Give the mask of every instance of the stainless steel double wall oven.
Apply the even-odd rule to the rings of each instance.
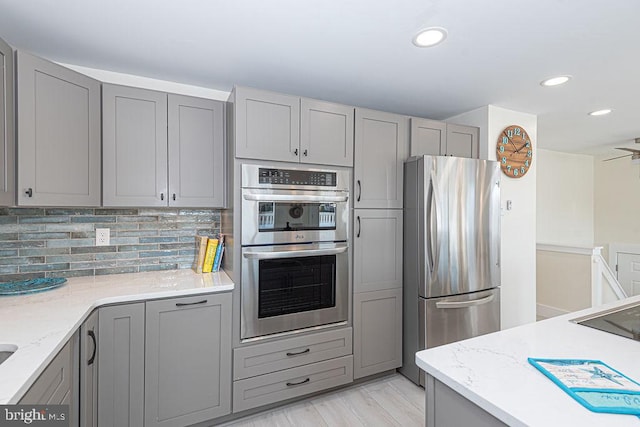
[[[349,172],[340,170],[301,168],[279,168],[245,164],[242,166],[241,191],[242,237],[241,339],[249,339],[266,335],[343,322],[348,319],[348,220]]]

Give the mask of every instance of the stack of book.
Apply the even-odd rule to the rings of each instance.
[[[206,273],[219,271],[224,251],[224,234],[219,234],[217,238],[210,238],[206,236],[196,236],[196,255],[193,268],[196,273]]]

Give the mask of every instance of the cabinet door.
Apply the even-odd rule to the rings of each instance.
[[[300,129],[300,149],[301,153],[300,162],[307,163],[346,166],[353,167],[353,145],[354,107],[302,98],[300,109],[301,118]]]
[[[76,384],[78,380],[78,358],[77,354],[78,346],[78,333],[76,332],[63,347],[49,364],[30,388],[21,399],[19,403],[28,405],[33,404],[69,405],[69,426],[74,427],[78,427],[78,397],[77,392],[78,388]]]
[[[80,329],[80,391],[79,395],[80,399],[80,424],[84,427],[97,427],[97,398],[98,372],[97,368],[98,362],[97,346],[98,338],[98,310],[96,310],[85,320]]]
[[[403,247],[402,243],[403,231],[403,210],[355,209],[354,214],[354,265],[354,292],[361,292],[395,288],[401,288],[403,275],[402,264]]]
[[[99,313],[99,332],[98,353],[99,357],[98,372],[98,426],[103,427],[137,427],[143,425],[144,409],[144,308],[144,302],[135,304],[119,305],[100,308]]]
[[[356,109],[355,116],[355,133],[354,188],[355,197],[354,208],[402,208],[403,202],[403,165],[408,153],[408,117],[376,111],[360,109]]]
[[[10,206],[15,204],[15,144],[14,121],[14,89],[13,66],[13,49],[0,38],[0,206]]]
[[[235,95],[236,157],[256,159],[295,162],[299,162],[300,98],[282,94],[248,88],[236,87]]]
[[[103,89],[103,206],[168,206],[167,182],[167,94],[143,89],[104,84]]]
[[[475,127],[452,124],[447,124],[447,150],[446,154],[454,157],[475,158],[479,157],[478,143],[479,139],[479,128]]]
[[[443,122],[432,120],[417,118],[411,118],[411,129],[410,146],[411,144],[410,156],[431,155],[445,155],[447,142],[447,124]]]
[[[402,289],[386,290],[354,294],[354,379],[360,378],[400,367],[402,363]]]
[[[184,426],[212,419],[231,412],[231,293],[225,293],[147,302],[146,319],[147,323],[145,381],[145,426]]]
[[[169,205],[183,207],[223,207],[225,199],[225,184],[224,102],[170,94],[168,94],[168,148],[169,170]]]
[[[17,52],[18,135],[18,196],[17,201],[18,205],[55,206],[100,206],[100,151],[101,147],[100,130],[100,82],[46,60],[21,52]]]

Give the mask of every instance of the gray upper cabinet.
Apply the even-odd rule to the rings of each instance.
[[[165,206],[188,207],[224,207],[225,148],[224,143],[224,103],[217,101],[163,93],[144,89],[104,84],[103,89],[103,206]]]
[[[103,89],[103,206],[166,206],[168,198],[167,183],[167,97],[165,93],[135,88],[104,84]]]
[[[299,161],[300,103],[301,98],[272,92],[242,87],[235,87],[235,151],[236,157],[253,159],[295,162]]]
[[[426,155],[435,155],[450,156],[470,158],[478,158],[479,154],[478,146],[479,136],[479,129],[476,127],[452,124],[438,121],[419,118],[411,118],[411,156]]]
[[[409,141],[408,137],[409,117],[383,112],[357,108],[355,112],[355,144],[354,167],[354,208],[403,208],[403,173],[404,163],[408,156]]]
[[[100,83],[86,76],[40,58],[21,52],[17,52],[18,178],[17,205],[54,206],[100,206]]]
[[[169,205],[183,207],[223,207],[225,200],[225,168],[224,103],[212,100],[168,94],[168,127]]]
[[[231,409],[231,293],[214,294],[146,302],[145,416],[144,426],[148,427],[157,426],[186,426],[229,414]]]
[[[300,128],[300,161],[306,163],[346,166],[353,167],[353,144],[354,108],[349,106],[302,98],[300,110],[301,117]]]
[[[235,157],[243,158],[353,167],[353,135],[354,107],[243,87],[235,87],[233,96],[235,116]]]
[[[98,367],[98,426],[103,427],[136,427],[144,425],[144,405],[145,309],[145,303],[129,304],[104,307],[99,309],[98,330],[99,334],[98,349],[99,360]]]
[[[14,100],[13,49],[0,38],[0,206],[9,206],[15,204],[15,144],[14,121]]]

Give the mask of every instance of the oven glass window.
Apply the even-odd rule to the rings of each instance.
[[[259,260],[259,288],[258,317],[263,318],[326,308],[335,307],[336,261],[336,255],[327,255],[325,256],[302,257],[264,260]]]
[[[302,203],[280,202],[259,202],[258,206],[259,226],[259,232],[313,230],[335,230],[336,226],[336,203]]]

